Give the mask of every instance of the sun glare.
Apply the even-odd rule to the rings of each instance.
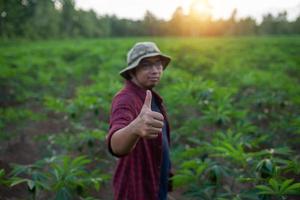
[[[216,19],[225,18],[229,16],[233,9],[237,7],[236,3],[232,0],[225,0],[227,1],[221,0],[191,0],[190,3],[190,10],[192,10],[195,16],[196,15],[197,15],[203,18],[211,18]]]
[[[198,15],[202,17],[206,17],[205,18],[213,16],[212,15],[212,7],[210,3],[209,4],[209,0],[193,0],[191,4],[191,10]]]

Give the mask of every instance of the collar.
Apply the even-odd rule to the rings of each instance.
[[[134,91],[144,102],[146,95],[146,89],[141,88],[135,84],[135,83],[130,80],[126,80],[125,85],[126,83],[126,88],[129,88],[127,89]],[[157,99],[160,104],[162,104],[163,101],[161,96],[152,89],[149,89],[152,93],[155,98]]]

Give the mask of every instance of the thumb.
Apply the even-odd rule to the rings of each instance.
[[[144,102],[144,106],[145,106],[150,109],[151,109],[152,94],[150,90],[147,90],[146,93],[145,101]]]

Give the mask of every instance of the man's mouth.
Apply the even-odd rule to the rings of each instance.
[[[149,80],[152,81],[158,81],[159,79],[159,77],[149,77]]]

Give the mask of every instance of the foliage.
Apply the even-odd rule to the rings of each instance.
[[[99,191],[101,183],[110,177],[102,173],[97,169],[92,170],[88,169],[88,164],[90,164],[91,160],[84,156],[79,156],[75,158],[72,158],[68,156],[59,156],[41,160],[31,165],[25,166],[19,165],[15,165],[14,169],[11,173],[12,175],[11,180],[11,186],[26,182],[29,191],[32,192],[34,197],[37,197],[42,190],[46,190],[51,191],[55,193],[55,199],[60,200],[74,199],[75,196],[85,196],[88,190],[92,187]],[[21,175],[26,175],[30,178],[21,178]]]
[[[243,38],[183,38],[152,38],[162,50],[171,56],[172,60],[156,90],[163,96],[170,120],[172,143],[171,147],[172,165],[175,169],[174,184],[189,199],[255,199],[292,198],[298,188],[300,168],[299,154],[300,130],[299,122],[300,88],[296,87],[299,82],[299,37],[247,37]],[[98,183],[100,192],[107,189],[100,184],[106,182],[114,162],[108,153],[105,138],[109,125],[110,104],[114,94],[122,87],[123,79],[117,74],[126,64],[126,52],[134,43],[148,38],[47,41],[32,42],[20,41],[0,42],[0,75],[2,92],[0,96],[0,155],[10,155],[7,147],[15,142],[29,141],[39,153],[35,163],[16,166],[12,174],[0,175],[1,184],[25,184],[34,198],[43,200],[43,195],[47,194],[52,197],[92,199],[98,196],[91,191]],[[81,155],[75,163],[76,155]]]
[[[293,183],[293,179],[290,179],[282,181],[281,182],[275,179],[270,179],[268,183],[268,186],[264,185],[259,185],[255,187],[259,189],[259,194],[263,194],[272,195],[279,197],[281,197],[281,199],[286,199],[286,197],[284,196],[291,194],[300,194],[300,183]]]
[[[75,0],[41,0],[39,1],[31,0],[24,1],[2,1],[0,7],[0,35],[3,39],[12,38],[40,39],[78,37],[92,38],[114,36],[112,37],[137,36],[193,36],[246,35],[267,35],[300,34],[299,29],[300,17],[292,21],[288,21],[288,13],[285,11],[280,12],[276,15],[269,13],[264,14],[261,24],[257,23],[255,19],[248,17],[237,19],[236,17],[238,12],[235,8],[228,19],[220,19],[216,20],[209,16],[205,17],[192,9],[188,14],[184,14],[182,7],[176,8],[170,20],[166,21],[158,18],[147,9],[142,20],[121,19],[113,15],[102,14],[98,16],[93,9],[87,11],[75,8]]]

